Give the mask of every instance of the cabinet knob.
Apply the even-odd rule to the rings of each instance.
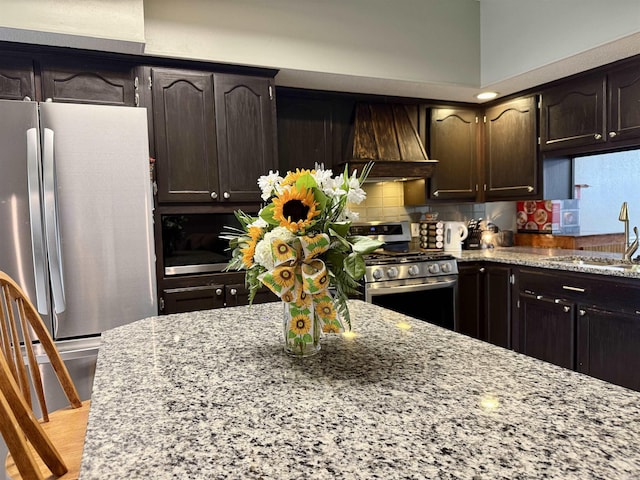
[[[609,132],[609,137],[612,138],[616,137],[617,135],[618,134],[614,131],[610,131],[612,132]]]
[[[227,192],[225,192],[224,191],[223,196],[225,199],[229,199],[231,195]]]
[[[221,296],[223,292],[222,293],[222,289],[218,288],[215,291],[215,292],[217,296]]]
[[[534,191],[534,187],[532,186],[527,186],[527,191],[530,193]]]
[[[218,195],[214,190],[210,195],[212,199],[217,199],[218,197]]]
[[[482,268],[479,268],[479,273],[484,273],[486,269],[484,267],[480,267]]]
[[[537,295],[536,298],[538,300],[542,300],[543,298],[543,296],[541,295]]]
[[[237,289],[233,288],[230,289],[230,294],[234,296],[237,295]]]
[[[597,133],[594,136],[594,137],[596,140],[600,140],[602,137],[602,135]]]
[[[439,191],[435,191],[434,193],[433,191],[433,196],[437,198],[439,195]]]
[[[581,316],[585,316],[587,312],[585,310],[581,309],[579,311],[579,315]]]
[[[572,309],[570,307],[565,305],[563,308],[563,310],[566,314],[567,313]]]

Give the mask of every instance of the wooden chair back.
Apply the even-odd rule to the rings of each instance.
[[[81,401],[75,386],[50,334],[35,307],[18,284],[4,272],[0,271],[0,431],[9,450],[6,465],[7,471],[11,478],[41,479],[50,478],[77,478],[88,416],[90,401]],[[50,413],[46,404],[42,379],[35,354],[42,352],[46,355],[69,402],[70,407]],[[36,417],[33,409],[32,390],[37,398],[42,414],[41,422]]]
[[[42,413],[42,417],[45,422],[49,421],[49,412],[47,408],[42,380],[36,359],[35,347],[44,350],[65,394],[73,408],[80,408],[82,403],[68,371],[45,325],[35,307],[18,284],[4,272],[0,271],[0,349],[7,362],[11,374],[19,386],[26,401],[33,407],[31,388],[35,393]]]

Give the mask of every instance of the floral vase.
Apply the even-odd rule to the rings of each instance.
[[[320,337],[321,329],[319,320],[312,310],[309,314],[297,309],[290,304],[283,302],[284,307],[283,324],[283,330],[284,348],[285,352],[292,356],[299,357],[307,357],[317,354],[321,348],[320,343]]]

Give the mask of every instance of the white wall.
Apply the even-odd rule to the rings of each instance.
[[[606,50],[608,58],[586,55],[580,64],[571,67],[579,71],[614,61],[628,55],[640,53],[640,40],[633,35],[640,32],[640,0],[481,0],[481,85],[489,85],[539,68],[600,47],[604,47],[611,42],[630,36],[633,41],[628,47],[631,51],[617,51]],[[566,75],[576,72],[567,70]]]
[[[185,57],[229,63],[282,68],[295,70],[409,81],[477,85],[480,80],[480,38],[479,5],[476,0],[252,0],[146,0],[145,5],[145,19],[146,53],[174,57]]]
[[[142,53],[144,45],[144,15],[143,0],[0,0],[0,40],[18,42],[62,46],[129,53]]]

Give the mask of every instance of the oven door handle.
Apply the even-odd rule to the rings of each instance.
[[[374,296],[397,293],[408,293],[429,290],[451,287],[455,286],[457,282],[457,279],[453,279],[449,280],[441,280],[431,283],[396,286],[391,287],[373,288],[367,289],[369,295]]]

